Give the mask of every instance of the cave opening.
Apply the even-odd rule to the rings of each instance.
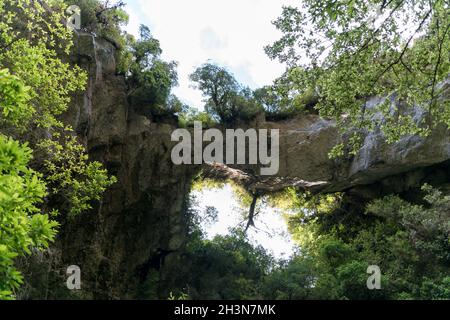
[[[270,201],[267,196],[262,196],[255,198],[241,187],[230,181],[215,181],[206,179],[194,183],[193,188],[190,194],[190,206],[197,216],[199,225],[206,238],[211,240],[218,235],[225,236],[237,230],[243,231],[252,245],[257,246],[261,246],[272,256],[277,259],[289,259],[298,248],[293,241],[288,229],[287,220],[291,211],[277,207],[275,203]],[[253,224],[249,227],[249,211],[253,204],[254,213]]]

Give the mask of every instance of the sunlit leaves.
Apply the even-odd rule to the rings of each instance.
[[[211,116],[215,120],[225,124],[234,124],[238,119],[245,120],[252,120],[256,115],[262,111],[262,107],[255,94],[250,88],[244,87],[238,83],[232,74],[225,68],[219,66],[208,62],[197,68],[190,76],[190,80],[194,82],[196,87],[201,91],[205,99],[205,109]]]
[[[336,119],[343,131],[353,128],[374,131],[374,124],[380,127],[389,144],[407,135],[428,135],[433,128],[440,123],[448,124],[450,110],[447,102],[443,101],[444,88],[441,84],[450,73],[450,18],[448,1],[441,0],[427,1],[398,0],[392,1],[317,1],[303,0],[299,8],[284,7],[283,15],[273,23],[283,34],[282,38],[265,49],[270,57],[279,59],[292,67],[301,67],[304,71],[302,76],[308,84],[304,87],[310,86],[316,89],[320,99],[316,107],[322,116]],[[366,107],[367,100],[374,96],[388,97],[391,102],[389,108],[378,106]],[[357,153],[359,146],[359,141],[346,141],[351,147],[351,153]],[[422,118],[413,119],[411,113],[417,111],[424,113]],[[383,115],[383,121],[376,122],[372,119],[376,113]],[[334,156],[342,155],[339,147],[330,154]],[[404,107],[392,115],[392,109],[400,105]]]
[[[45,179],[52,190],[52,194],[62,196],[66,201],[67,208],[65,210],[71,217],[92,208],[91,203],[92,200],[100,200],[103,192],[112,184],[116,181],[115,177],[108,177],[106,170],[102,168],[101,163],[94,161],[88,161],[88,156],[83,146],[77,142],[76,138],[69,133],[65,133],[68,135],[62,137],[58,140],[47,139],[42,141],[38,146],[41,150],[47,154],[47,160],[45,160],[43,172]]]
[[[14,267],[13,259],[19,255],[29,254],[31,248],[45,249],[49,243],[54,240],[58,223],[49,219],[48,215],[40,213],[40,209],[36,206],[46,194],[46,188],[39,174],[28,168],[27,164],[31,158],[31,149],[11,139],[0,135],[0,299],[12,298],[14,290],[18,288],[22,281],[21,275]]]
[[[89,162],[83,146],[71,139],[67,144],[58,140],[61,130],[70,137],[73,133],[71,129],[66,129],[58,117],[66,111],[73,93],[84,88],[87,80],[87,74],[79,68],[66,62],[72,46],[72,31],[63,24],[65,4],[60,0],[46,1],[0,0],[0,116],[1,120],[0,149],[0,299],[13,298],[14,292],[22,281],[21,275],[14,267],[14,259],[23,254],[30,254],[32,249],[45,249],[55,239],[57,223],[48,217],[55,216],[60,208],[62,212],[72,215],[90,209],[90,200],[99,200],[102,192],[115,180],[110,178],[98,162]],[[45,156],[42,151],[32,164],[34,168],[38,168],[41,172],[34,171],[28,166],[37,145],[44,145],[56,153]],[[66,196],[67,207],[53,207],[47,203],[48,199],[62,193]],[[6,132],[22,142],[27,139],[28,143],[20,144],[11,138],[5,137]],[[43,141],[39,127],[45,130],[47,139]],[[44,214],[44,209],[50,213]]]
[[[171,89],[178,84],[178,79],[176,69],[177,64],[175,61],[167,62],[161,59],[161,55],[162,51],[159,44],[159,41],[152,36],[148,27],[140,25],[140,38],[136,41],[133,36],[127,37],[127,49],[122,51],[121,61],[118,70],[126,75],[129,86],[129,100],[132,105],[148,114],[149,113],[156,117],[176,113],[182,111],[183,107],[178,103],[179,110],[176,102],[171,94]]]
[[[7,69],[0,70],[0,110],[3,116],[3,120],[16,126],[21,126],[25,121],[25,123],[30,119],[34,112],[33,108],[28,104],[30,97],[28,91],[29,90],[18,77],[11,75]]]

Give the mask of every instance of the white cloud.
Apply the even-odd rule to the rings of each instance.
[[[275,61],[271,61],[264,53],[263,47],[278,39],[280,35],[271,22],[281,14],[282,5],[296,5],[298,1],[290,0],[201,0],[128,0],[128,12],[131,8],[130,22],[132,26],[127,30],[134,31],[140,23],[149,25],[154,36],[160,40],[164,59],[179,61],[178,69],[180,86],[173,91],[182,99],[193,106],[199,107],[203,106],[201,93],[190,87],[188,76],[195,68],[210,59],[214,62],[227,67],[236,77],[240,82],[253,88],[269,84],[284,71],[284,66]]]
[[[217,33],[210,27],[209,27],[202,29],[200,32],[200,44],[202,49],[206,51],[210,51],[221,50],[225,49],[227,45],[227,40],[225,39],[221,39]]]

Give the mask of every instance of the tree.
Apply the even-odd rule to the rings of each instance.
[[[173,113],[180,112],[184,107],[173,98],[170,94],[172,87],[177,85],[176,62],[165,62],[160,57],[162,51],[160,47],[159,41],[153,38],[148,27],[141,25],[140,30],[140,38],[136,41],[132,37],[128,38],[128,51],[130,55],[122,67],[122,71],[127,76],[127,80],[129,87],[129,98],[132,105],[141,109],[148,110],[154,117],[165,113]],[[179,107],[173,109],[176,104]]]
[[[217,120],[225,124],[232,124],[239,118],[246,120],[253,118],[262,108],[253,97],[253,92],[248,88],[243,88],[225,68],[210,63],[206,63],[199,67],[190,75],[190,79],[197,84],[197,88],[201,90],[206,99],[205,110],[213,116]]]
[[[204,239],[201,233],[194,233],[182,257],[183,268],[177,270],[177,274],[173,274],[173,283],[178,292],[186,292],[191,299],[262,299],[261,288],[264,276],[268,273],[272,263],[272,259],[262,247],[252,245],[241,231],[235,230],[228,235],[224,236],[217,236],[211,240]]]
[[[28,167],[28,163],[31,158],[32,150],[25,145],[21,145],[10,138],[0,135],[0,300],[14,298],[14,292],[24,280],[14,265],[14,258],[26,254],[30,254],[32,248],[40,250],[47,248],[50,242],[54,240],[58,223],[50,218],[49,214],[41,213],[37,206],[46,194],[46,187],[39,174]]]
[[[23,280],[21,275],[14,265],[14,258],[26,254],[30,254],[32,248],[39,249],[45,249],[54,238],[58,222],[51,220],[48,214],[42,213],[37,204],[42,202],[46,192],[46,186],[40,174],[30,168],[28,164],[32,156],[32,150],[25,144],[21,144],[11,138],[7,137],[0,133],[0,299],[10,299],[14,297],[14,290],[18,289]],[[22,81],[15,76],[9,74],[8,69],[0,70],[0,104],[2,108],[2,121],[16,125],[22,119],[29,119],[32,114],[32,109],[28,104],[29,97],[28,93],[29,88],[25,87]]]
[[[289,105],[285,99],[279,94],[273,86],[264,86],[266,87],[256,89],[254,93],[256,100],[263,106],[266,113],[270,119],[276,118],[278,114],[282,118],[284,115],[281,114],[289,108]]]
[[[311,262],[311,275],[314,279],[312,297],[325,299],[448,299],[448,291],[444,286],[450,275],[448,270],[449,256],[449,196],[445,196],[441,191],[426,185],[422,188],[424,202],[420,204],[411,203],[393,195],[374,200],[367,205],[365,213],[346,211],[343,201],[337,198],[335,203],[329,201],[329,196],[312,197],[313,204],[307,204],[307,208],[302,208],[297,215],[290,215],[289,226],[294,238],[301,247],[302,257]],[[369,265],[380,266],[382,290],[368,290],[366,286],[367,275],[366,270]],[[296,203],[302,207],[305,201],[301,200]]]
[[[206,102],[207,111],[212,114],[225,124],[236,116],[237,110],[234,109],[234,105],[230,105],[230,101],[236,94],[239,90],[239,85],[232,75],[225,69],[210,63],[206,63],[194,71],[190,76],[190,80],[197,83],[197,88],[202,91],[203,95],[208,98]]]
[[[121,27],[127,24],[129,19],[128,15],[124,10],[125,3],[123,1],[97,0],[64,0],[64,4],[67,6],[72,5],[76,5],[80,8],[81,18],[81,28],[85,31],[91,32],[103,37],[113,42],[119,50],[125,46],[125,34],[121,29]]]
[[[307,113],[317,113],[314,108],[318,101],[318,97],[313,87],[304,87],[302,83],[298,81],[299,79],[298,75],[299,69],[295,67],[287,69],[283,75],[276,79],[272,85],[263,87],[256,90],[255,89],[254,96],[257,102],[263,106],[268,120],[280,120],[293,117]]]
[[[7,1],[0,1],[0,15],[10,17],[0,23],[0,44],[4,46],[0,54],[0,68],[8,68],[9,72],[22,82],[26,92],[26,103],[22,97],[20,105],[26,106],[23,113],[13,118],[6,116],[1,131],[10,133],[14,137],[30,141],[30,147],[45,156],[35,159],[35,167],[44,168],[43,173],[48,173],[47,167],[56,175],[45,174],[44,179],[51,185],[65,185],[66,188],[50,188],[49,198],[56,196],[78,202],[83,210],[90,208],[90,201],[98,198],[105,189],[114,182],[114,178],[109,178],[98,162],[87,163],[89,158],[84,154],[86,149],[75,140],[70,144],[61,141],[61,136],[74,135],[73,130],[59,120],[59,116],[66,111],[71,98],[72,93],[85,88],[87,76],[78,66],[73,66],[63,61],[60,56],[69,54],[73,43],[73,33],[64,24],[64,8],[61,1],[56,1],[53,7],[49,8],[38,2],[29,3],[21,0]],[[46,149],[49,143],[67,157],[70,153],[74,157],[68,162],[56,161]],[[61,172],[71,172],[77,170],[78,174],[66,175]],[[88,188],[81,190],[83,186],[96,185],[96,188]],[[73,208],[73,204],[67,204],[65,208]],[[46,133],[42,132],[40,128],[46,129]],[[12,124],[8,119],[15,119]]]
[[[193,127],[195,121],[200,121],[205,129],[214,126],[216,123],[209,113],[205,112],[206,111],[201,112],[194,108],[190,107],[190,108],[185,109],[185,111],[180,114],[179,123],[180,127]]]
[[[448,99],[442,99],[445,88],[441,83],[450,75],[450,17],[448,0],[416,0],[324,1],[303,0],[300,8],[284,7],[282,16],[273,23],[283,34],[282,38],[266,48],[268,55],[288,64],[292,68],[297,68],[298,88],[314,87],[319,96],[319,102],[316,106],[322,116],[335,118],[344,132],[354,126],[355,131],[349,142],[352,146],[351,153],[355,153],[359,147],[365,130],[373,131],[378,126],[389,142],[393,142],[408,134],[428,135],[432,129],[441,123],[450,126],[450,111]],[[370,104],[370,97],[379,96],[384,100],[376,106]],[[339,144],[331,155],[342,155],[343,146]],[[418,121],[414,114],[425,113]],[[377,112],[383,117],[373,117]]]
[[[306,299],[321,298],[314,295],[315,267],[311,258],[298,255],[287,261],[281,263],[272,270],[263,280],[262,291],[264,299],[277,300],[304,300]]]

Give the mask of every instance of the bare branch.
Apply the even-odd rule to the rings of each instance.
[[[254,221],[256,204],[259,197],[259,194],[257,193],[253,193],[252,195],[253,197],[252,202],[250,206],[247,222],[246,229],[245,227],[244,233],[245,231],[246,233],[250,226],[255,226]]]
[[[418,27],[410,37],[406,43],[399,56],[386,67],[377,77],[373,82],[373,85],[375,85],[383,75],[387,72],[394,66],[400,63],[402,63],[403,56],[404,56],[411,42],[414,38],[415,35],[420,31],[432,12],[432,8],[430,8],[430,9],[422,20],[419,26]]]

